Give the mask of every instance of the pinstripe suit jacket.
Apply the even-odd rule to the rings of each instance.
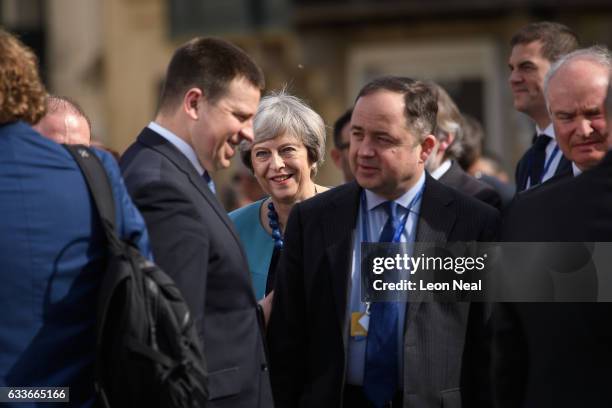
[[[358,212],[361,189],[356,183],[349,183],[298,204],[292,210],[285,237],[285,246],[279,265],[272,316],[268,330],[272,383],[276,407],[341,407],[346,367],[349,316],[346,311],[350,290],[351,262],[354,230]],[[406,319],[404,341],[404,374],[403,387],[405,407],[459,407],[463,402],[466,407],[476,407],[474,389],[488,390],[486,348],[485,313],[483,304],[423,302],[419,295],[411,299]],[[496,239],[499,218],[497,210],[475,199],[447,187],[427,175],[417,232],[416,241],[443,243],[451,241],[492,241]]]

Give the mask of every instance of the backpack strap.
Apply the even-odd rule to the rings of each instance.
[[[85,179],[97,210],[105,233],[107,246],[110,256],[124,253],[124,246],[116,232],[116,212],[113,192],[108,175],[100,159],[89,147],[82,145],[63,145],[77,163]],[[98,327],[104,327],[112,293],[122,279],[118,277],[114,279],[102,279],[102,286],[100,287],[97,320]],[[99,405],[106,408],[110,407],[106,394],[100,383],[102,376],[99,360],[102,330],[98,330],[96,337],[96,355],[94,386],[99,398]]]
[[[112,188],[106,171],[102,163],[98,157],[89,147],[82,145],[62,145],[70,153],[77,163],[81,170],[85,179],[100,217],[105,233],[107,239],[109,250],[116,254],[122,252],[122,248],[121,241],[116,232],[116,212],[114,198]]]

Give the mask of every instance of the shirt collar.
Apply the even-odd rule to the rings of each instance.
[[[555,138],[554,126],[551,122],[545,129],[541,130],[537,124],[536,127],[536,131],[538,135],[544,134],[554,140]]]
[[[582,169],[581,171],[574,162],[572,162],[572,166],[573,176],[575,177],[581,174],[582,173]]]
[[[156,132],[157,133],[173,145],[185,156],[186,156],[195,168],[199,175],[203,175],[205,171],[200,163],[194,150],[189,144],[172,132],[152,120],[148,125],[148,128]]]
[[[434,179],[438,180],[450,169],[451,165],[451,160],[445,160],[439,167],[430,173],[430,174]]]
[[[415,185],[406,192],[401,196],[394,200],[397,204],[401,206],[405,209],[407,209],[413,199],[418,193],[425,183],[425,171],[423,171],[421,176]],[[368,211],[371,211],[384,202],[389,200],[384,198],[369,190],[365,189],[366,198],[367,206]]]

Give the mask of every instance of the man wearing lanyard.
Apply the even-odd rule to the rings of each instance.
[[[360,299],[360,242],[414,242],[493,241],[497,236],[498,213],[494,208],[439,183],[424,172],[424,164],[435,143],[433,134],[437,109],[436,95],[426,83],[402,77],[381,77],[365,85],[358,95],[352,117],[349,159],[356,180],[295,205],[288,223],[283,253],[279,265],[274,303],[268,333],[272,382],[276,407],[426,407],[486,405],[487,401],[477,401],[478,397],[486,398],[488,372],[482,357],[487,355],[481,305],[428,303],[415,298],[408,303],[372,303],[369,307]]]
[[[515,109],[529,116],[536,123],[536,133],[533,144],[526,152],[519,161],[516,168],[516,181],[517,193],[548,180],[554,176],[571,175],[571,166],[569,161],[565,159],[559,150],[544,98],[543,88],[544,77],[553,63],[563,55],[572,51],[578,47],[577,36],[567,27],[561,24],[548,22],[536,22],[525,26],[513,36],[510,43],[512,49],[508,64],[510,71],[509,81],[511,88]]]

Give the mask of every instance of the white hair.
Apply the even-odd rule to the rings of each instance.
[[[587,48],[579,49],[565,55],[552,64],[551,68],[546,74],[544,80],[544,94],[547,108],[550,113],[550,110],[548,96],[548,92],[551,81],[562,67],[574,61],[581,60],[591,61],[605,68],[610,72],[612,67],[612,56],[609,50],[604,46],[598,45]]]

